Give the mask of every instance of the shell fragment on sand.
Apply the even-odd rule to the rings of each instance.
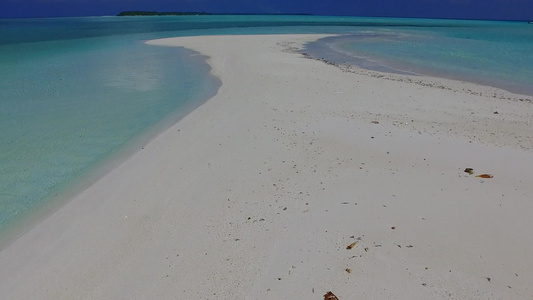
[[[467,168],[463,171],[471,175],[473,175],[473,173],[474,173],[472,168]]]

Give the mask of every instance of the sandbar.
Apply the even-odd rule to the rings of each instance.
[[[329,291],[342,299],[527,299],[533,297],[533,240],[532,229],[533,196],[533,105],[531,97],[468,83],[427,77],[381,73],[325,63],[296,52],[303,44],[325,35],[252,35],[184,37],[149,41],[154,46],[187,47],[209,57],[212,73],[222,81],[218,94],[142,147],[129,159],[96,182],[0,252],[0,289],[3,299],[321,299]],[[493,178],[479,178],[480,174],[491,174]]]

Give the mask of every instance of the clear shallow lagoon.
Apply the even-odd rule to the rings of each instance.
[[[339,58],[338,53],[398,69],[484,82],[488,76],[489,81],[517,86],[532,86],[533,46],[533,26],[526,23],[336,17],[292,16],[168,16],[164,17],[108,17],[41,19],[0,19],[0,197],[0,232],[53,199],[85,176],[138,143],[173,123],[216,93],[220,82],[211,76],[203,58],[188,50],[144,45],[145,40],[175,36],[225,34],[297,33],[341,33],[345,37],[322,40],[308,47],[320,50],[315,55],[331,55],[332,59]]]
[[[117,154],[137,138],[150,131],[153,126],[164,126],[161,122],[172,122],[215,93],[219,82],[208,75],[209,69],[200,55],[191,57],[192,51],[144,45],[141,41],[107,37],[82,40],[52,41],[2,46],[0,62],[2,69],[0,76],[0,127],[2,131],[0,138],[0,225],[5,226],[36,205],[55,196],[103,160]]]
[[[454,20],[421,20],[408,26],[361,28],[356,33],[336,37],[324,38],[317,42],[308,44],[305,52],[312,56],[334,62],[358,65],[364,68],[380,71],[427,75],[467,81],[497,87],[521,94],[533,95],[533,25],[522,22],[459,21]]]

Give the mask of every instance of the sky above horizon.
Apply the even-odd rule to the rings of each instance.
[[[333,0],[329,1],[319,0],[0,0],[0,18],[92,16],[115,15],[122,11],[131,10],[170,11],[220,13],[247,13],[292,14],[339,15],[388,17],[408,17],[441,18],[508,20],[533,20],[533,0]]]

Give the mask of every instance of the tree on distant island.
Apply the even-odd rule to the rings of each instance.
[[[120,12],[117,16],[173,16],[192,15],[209,15],[208,13],[202,12],[167,12],[147,11],[122,11],[124,12]]]

